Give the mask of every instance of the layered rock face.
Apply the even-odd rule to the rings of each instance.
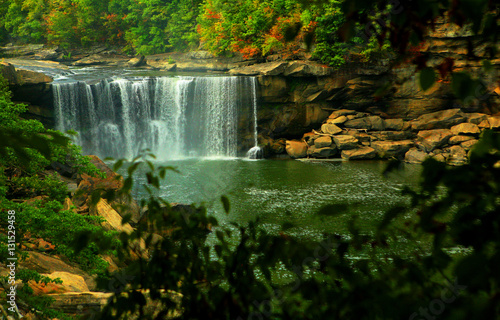
[[[477,143],[480,133],[485,129],[500,130],[500,116],[490,116],[479,113],[465,113],[458,109],[450,109],[427,114],[410,121],[406,121],[402,119],[384,119],[378,116],[353,110],[341,109],[333,112],[319,129],[305,134],[301,140],[294,140],[286,141],[286,152],[293,158],[341,158],[347,160],[372,159],[396,159],[403,160],[409,163],[420,163],[429,157],[453,165],[462,165],[468,161],[468,151]]]

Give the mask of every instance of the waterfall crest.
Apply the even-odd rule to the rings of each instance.
[[[78,134],[75,142],[82,146],[84,154],[95,154],[101,157],[132,158],[144,149],[150,149],[160,160],[176,159],[188,157],[236,157],[256,145],[257,133],[256,116],[257,104],[256,94],[257,82],[254,77],[164,77],[148,78],[133,78],[105,79],[96,83],[76,82],[57,82],[53,84],[54,105],[57,129],[62,131],[75,130]]]

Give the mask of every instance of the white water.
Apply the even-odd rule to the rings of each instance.
[[[154,78],[145,77],[141,78],[122,78],[102,80],[92,84],[84,82],[57,82],[53,84],[54,101],[57,129],[62,131],[73,130],[78,133],[76,140],[86,154],[95,154],[101,157],[131,158],[137,155],[141,150],[148,149],[161,160],[177,159],[189,157],[215,158],[236,157],[252,147],[257,147],[257,86],[255,78],[245,77],[162,77]],[[248,141],[248,137],[253,137],[252,141]]]

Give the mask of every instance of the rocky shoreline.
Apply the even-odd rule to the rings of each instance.
[[[468,162],[468,152],[477,142],[482,131],[486,129],[500,130],[500,116],[491,116],[480,113],[465,113],[458,109],[450,109],[427,114],[410,121],[406,121],[402,119],[384,119],[379,116],[352,110],[343,109],[332,112],[321,128],[305,134],[301,140],[286,140],[286,153],[293,158],[314,158],[318,159],[339,158],[346,160],[381,159],[395,159],[402,160],[408,163],[420,163],[430,157],[450,165],[462,165]]]

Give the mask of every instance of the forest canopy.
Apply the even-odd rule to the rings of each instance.
[[[342,43],[338,37],[338,30],[343,23],[342,1],[335,0],[325,1],[318,5],[313,4],[303,5],[301,0],[241,0],[233,1],[211,0],[51,0],[0,0],[0,43],[15,43],[19,44],[36,43],[57,46],[65,49],[90,46],[104,43],[111,46],[122,46],[127,53],[148,54],[205,49],[219,55],[239,52],[246,58],[257,58],[279,53],[281,58],[290,58],[307,55],[330,65],[341,65],[347,60],[348,47],[350,55],[366,61],[373,56],[374,49],[379,47],[375,38],[358,50],[355,43],[362,43],[359,38],[352,39],[350,43]]]

